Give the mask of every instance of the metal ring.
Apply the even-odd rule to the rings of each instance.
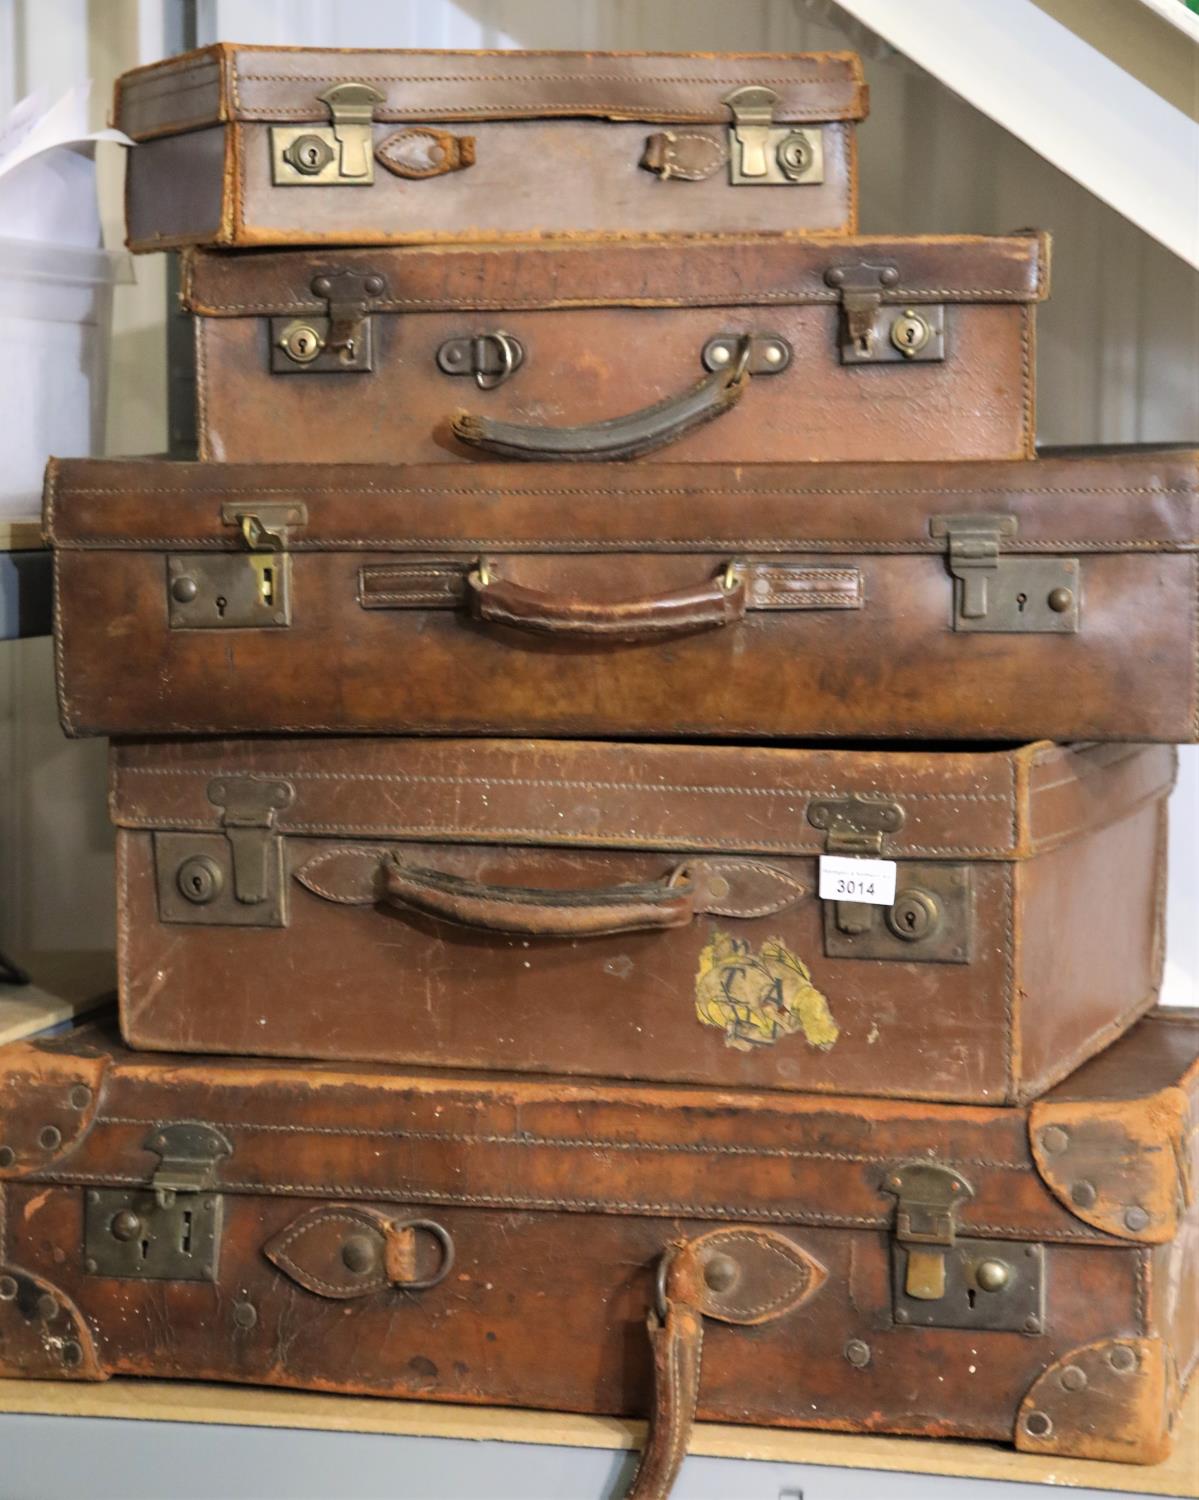
[[[501,370],[490,375],[482,370],[476,370],[475,377],[478,388],[486,390],[495,388],[511,375],[515,367],[515,350],[511,338],[503,332],[497,331],[480,337],[495,341],[501,355]]]
[[[492,581],[492,576],[489,561],[486,557],[480,556],[472,574],[472,579],[477,579],[479,586],[488,587]]]
[[[439,1243],[442,1254],[441,1263],[435,1275],[427,1279],[403,1282],[399,1284],[404,1290],[419,1290],[434,1287],[446,1278],[454,1265],[455,1253],[453,1241],[448,1231],[435,1221],[426,1219],[396,1221],[394,1228],[400,1229],[424,1230],[431,1234]]]
[[[674,1258],[674,1251],[668,1248],[660,1257],[656,1271],[654,1301],[656,1314],[663,1323],[667,1320],[669,1301],[667,1294],[667,1284],[670,1268]]]
[[[753,340],[752,335],[743,334],[738,342],[737,358],[730,383],[735,384],[740,383],[747,372],[752,350]]]
[[[720,586],[724,592],[729,593],[733,592],[740,582],[740,577],[744,564],[741,560],[730,560],[721,571],[719,575]]]

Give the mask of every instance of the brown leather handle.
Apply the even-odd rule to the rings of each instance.
[[[485,622],[548,635],[621,644],[635,643],[726,626],[744,618],[748,602],[744,570],[731,563],[714,578],[700,585],[645,598],[610,602],[591,601],[534,590],[493,576],[485,562],[470,573],[467,585],[472,614]]]
[[[571,461],[629,459],[662,447],[731,409],[739,401],[750,380],[751,337],[746,335],[738,342],[737,357],[687,390],[629,414],[589,425],[559,427],[498,421],[475,413],[460,411],[451,419],[451,431],[461,442],[509,459]]]
[[[664,881],[579,891],[561,891],[490,885],[443,872],[402,863],[393,856],[383,863],[384,901],[469,927],[505,933],[552,937],[575,937],[686,926],[695,913],[695,894],[692,884]]]

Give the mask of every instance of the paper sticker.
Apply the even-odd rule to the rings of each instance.
[[[819,895],[822,900],[833,900],[892,906],[895,899],[897,865],[895,861],[836,856],[821,856],[819,862]]]
[[[840,1035],[824,995],[813,985],[808,968],[777,939],[767,939],[755,955],[748,942],[717,931],[701,953],[696,982],[696,1009],[699,1021],[723,1030],[727,1046],[746,1052],[756,1046],[771,1045],[783,1037],[801,1032],[811,1045],[827,1051]]]

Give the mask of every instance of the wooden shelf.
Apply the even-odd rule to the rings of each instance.
[[[0,1413],[70,1416],[493,1441],[620,1450],[639,1447],[644,1437],[643,1423],[598,1417],[307,1393],[238,1386],[118,1379],[103,1384],[0,1380]],[[1160,1466],[1145,1467],[1029,1455],[992,1444],[751,1428],[714,1424],[697,1425],[688,1451],[694,1454],[803,1464],[1167,1496],[1195,1497],[1199,1492],[1199,1386],[1189,1392],[1172,1457]]]

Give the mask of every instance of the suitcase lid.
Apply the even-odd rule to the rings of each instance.
[[[830,819],[843,806],[876,812],[880,857],[966,860],[1017,860],[1037,855],[1165,795],[1173,784],[1176,752],[1169,746],[1096,745],[1061,747],[1044,742],[1014,748],[891,750],[865,745],[849,749],[516,740],[512,739],[325,738],[129,741],[113,745],[109,810],[118,828],[221,832],[230,785],[281,788],[268,825],[282,835],[576,848],[808,855],[829,853]]]
[[[838,305],[843,293],[825,279],[828,272],[864,267],[875,273],[873,295],[882,303],[1036,303],[1049,295],[1049,235],[1028,231],[1005,236],[955,235],[773,239],[763,235],[732,238],[472,246],[384,246],[313,251],[183,251],[180,297],[185,310],[206,316],[319,315],[328,311],[328,300],[313,293],[313,279],[346,273],[357,288],[370,278],[382,278],[382,292],[361,298],[363,314],[498,310],[507,312],[588,307],[737,307],[800,304]],[[882,285],[877,281],[880,268],[896,273]]]
[[[277,48],[219,43],[126,72],[115,82],[114,125],[138,141],[231,121],[291,122],[328,121],[328,110],[318,97],[336,83],[363,82],[384,96],[372,111],[375,121],[459,121],[575,117],[660,123],[729,124],[731,115],[723,101],[730,92],[749,86],[767,87],[777,95],[772,118],[781,123],[863,119],[869,98],[859,58],[853,53],[643,53]]]
[[[947,541],[931,523],[943,515],[1004,515],[1016,524],[1001,540],[1002,550],[1018,553],[1190,552],[1199,548],[1199,450],[1148,450],[1021,462],[760,464],[596,463],[381,465],[192,463],[154,459],[52,459],[45,474],[44,533],[54,548],[144,550],[185,547],[237,551],[244,545],[232,515],[242,504],[299,502],[305,511],[287,526],[289,550],[468,554],[606,552],[749,555],[790,553],[946,555]]]
[[[982,1107],[453,1072],[132,1053],[105,1027],[88,1026],[61,1037],[14,1044],[0,1052],[0,1090],[5,1100],[0,1180],[83,1185],[158,1186],[186,1192],[279,1193],[301,1198],[635,1215],[888,1230],[908,1192],[896,1175],[931,1163],[958,1187],[950,1233],[1062,1243],[1163,1243],[1174,1237],[1190,1197],[1199,1050],[1199,1011],[1154,1011],[1104,1053],[1029,1108]],[[191,1161],[169,1149],[176,1124],[188,1127]],[[1081,1178],[1093,1192],[1073,1191]]]

